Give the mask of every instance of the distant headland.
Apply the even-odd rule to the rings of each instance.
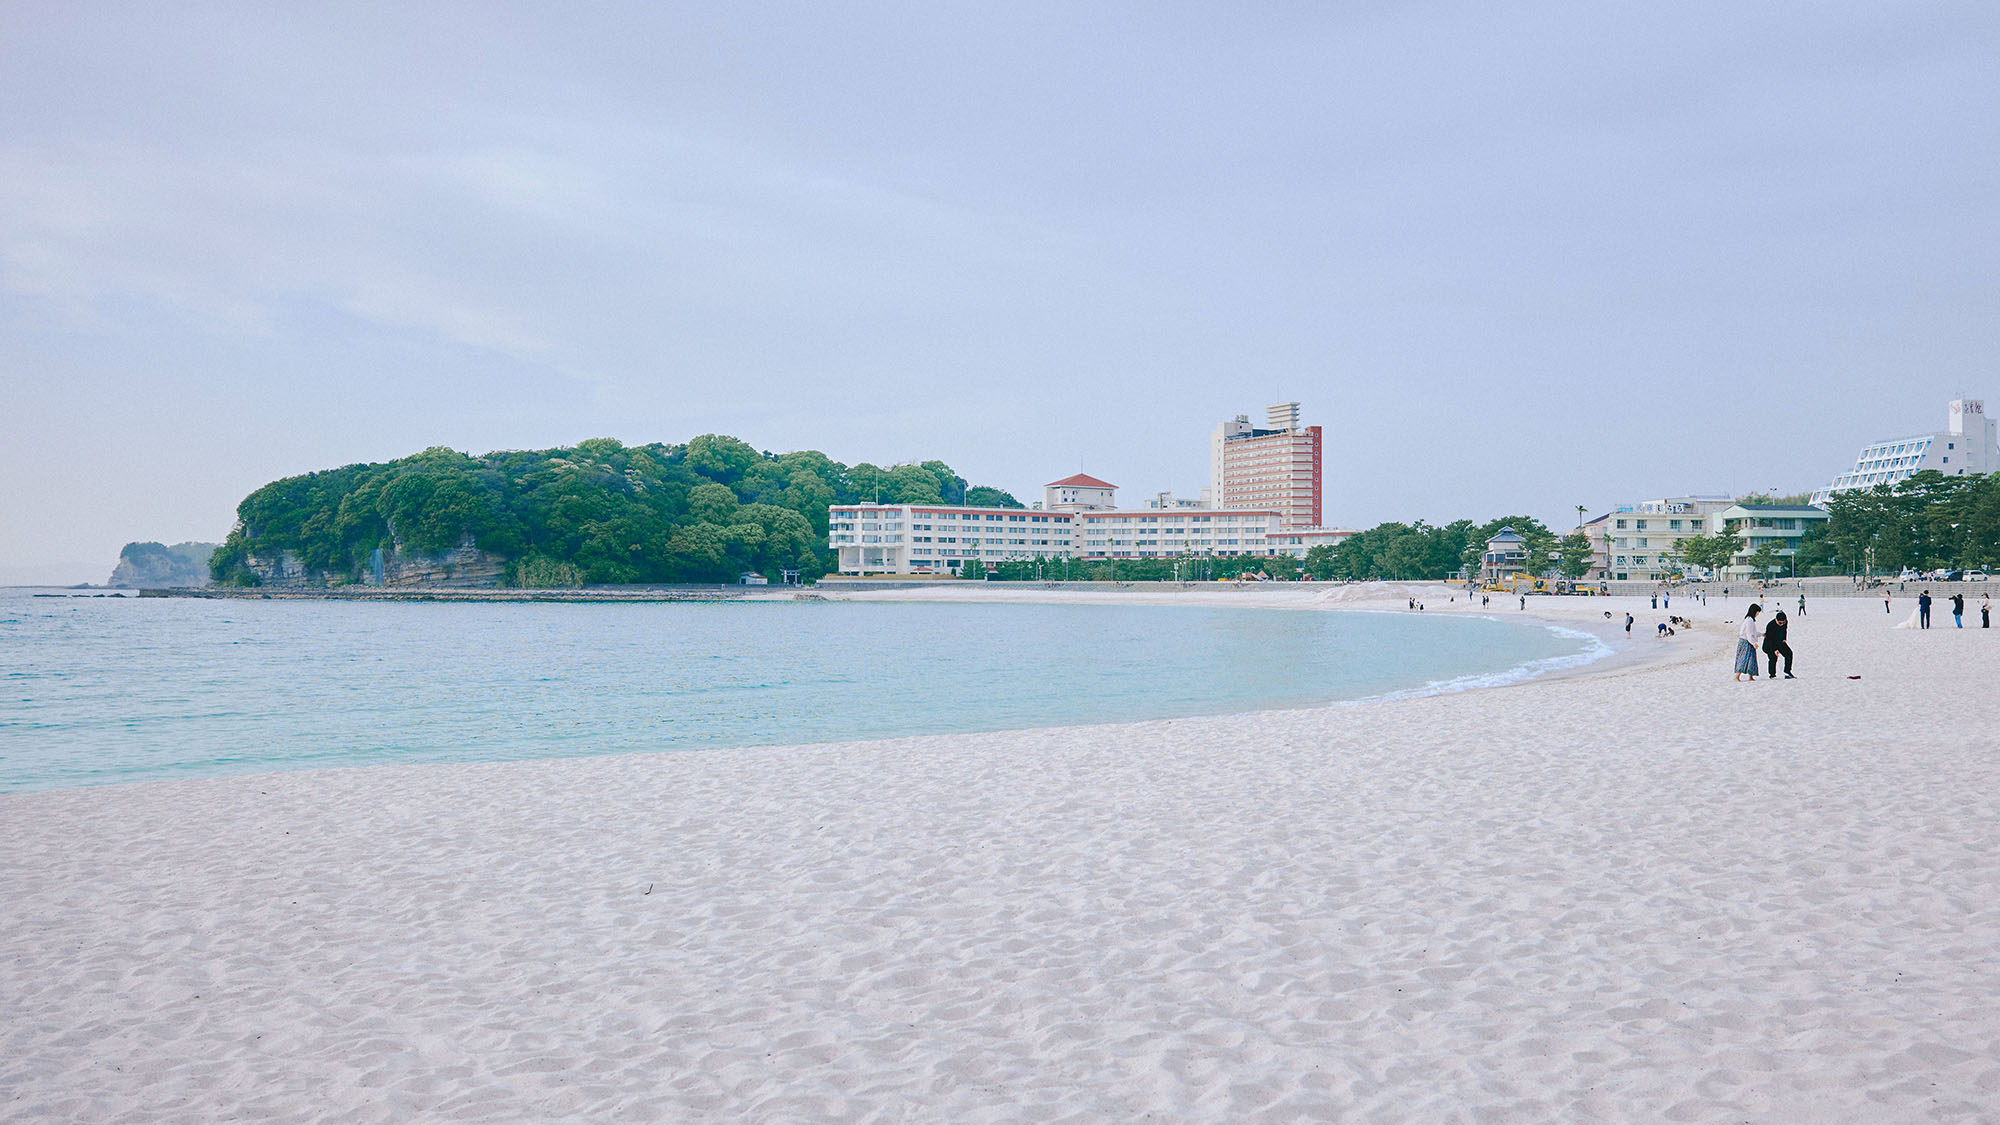
[[[389,462],[352,465],[280,479],[253,491],[237,508],[238,524],[208,561],[209,576],[217,584],[242,587],[439,586],[555,589],[605,585],[719,583],[792,571],[809,581],[830,570],[826,515],[830,504],[869,501],[1023,506],[1002,489],[970,485],[941,460],[893,466],[845,465],[817,451],[765,453],[734,437],[710,434],[679,444],[628,445],[603,437],[563,448],[470,455],[439,446]]]

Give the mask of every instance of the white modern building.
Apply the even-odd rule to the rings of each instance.
[[[1080,473],[1045,485],[1042,509],[1049,511],[1086,511],[1115,508],[1115,493],[1117,486],[1086,474]]]
[[[1828,520],[1830,514],[1817,506],[1745,504],[1734,504],[1711,517],[1724,531],[1737,533],[1744,539],[1742,548],[1725,570],[1726,577],[1769,577],[1756,574],[1749,561],[1752,554],[1768,544],[1775,552],[1780,565],[1779,577],[1793,572],[1793,560],[1800,540],[1809,529]]]
[[[1272,539],[1282,528],[1282,514],[1278,509],[1198,510],[1138,509],[1078,513],[1075,557],[1088,559],[1169,558],[1187,555],[1240,555],[1269,556],[1284,553]]]
[[[840,574],[933,574],[955,572],[964,561],[975,558],[987,564],[1022,558],[1061,558],[1071,554],[1077,514],[1020,509],[959,507],[944,505],[895,505],[861,504],[832,506],[829,511],[829,546],[838,553]]]
[[[1716,495],[1689,495],[1648,500],[1619,506],[1584,526],[1593,548],[1593,566],[1590,577],[1599,580],[1659,582],[1682,572],[1678,543],[1687,538],[1709,534],[1720,528],[1714,516],[1735,504],[1732,497]]]
[[[2000,446],[1996,446],[1996,422],[1985,414],[1982,400],[1958,398],[1948,404],[1947,430],[1871,443],[1860,451],[1853,469],[1841,474],[1811,497],[1814,506],[1823,506],[1829,497],[1843,492],[1900,482],[1921,471],[1936,470],[1947,476],[1977,475],[2000,471]]]
[[[1291,554],[1302,559],[1313,547],[1322,545],[1335,546],[1359,533],[1354,529],[1316,527],[1308,528],[1287,527],[1270,535],[1269,539],[1278,554]]]
[[[1239,555],[1269,557],[1285,554],[1301,557],[1319,542],[1337,542],[1356,533],[1342,529],[1286,528],[1281,508],[1218,509],[1174,507],[1116,508],[1114,485],[1081,474],[1046,485],[1042,509],[985,508],[923,504],[836,504],[829,509],[828,545],[838,553],[840,574],[953,574],[969,559],[988,565],[1016,560],[1055,559],[1105,560]]]

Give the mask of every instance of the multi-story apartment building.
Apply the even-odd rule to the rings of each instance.
[[[1075,557],[1090,559],[1119,558],[1168,558],[1186,555],[1241,555],[1270,556],[1285,552],[1272,540],[1282,527],[1282,514],[1274,509],[1241,509],[1177,510],[1143,509],[1078,512]]]
[[[1744,538],[1743,547],[1725,570],[1726,576],[1739,577],[1757,576],[1748,559],[1754,552],[1767,544],[1775,550],[1783,566],[1789,571],[1800,540],[1809,529],[1828,520],[1829,512],[1816,506],[1747,504],[1734,504],[1711,517],[1725,531],[1738,533]]]
[[[1960,398],[1948,403],[1947,430],[1871,443],[1859,451],[1854,468],[1841,474],[1811,497],[1813,506],[1823,506],[1830,496],[1847,491],[1900,482],[1921,471],[1936,470],[1950,477],[2000,472],[2000,445],[1996,445],[1996,421],[1985,414],[1982,400]]]
[[[1318,542],[1336,542],[1355,532],[1329,529],[1287,529],[1277,508],[1232,509],[1174,508],[1117,509],[1113,503],[1115,485],[1081,475],[1046,485],[1044,508],[1027,510],[919,504],[890,505],[876,504],[835,505],[829,509],[829,546],[838,553],[840,574],[941,574],[955,572],[970,558],[986,564],[1036,558],[1101,560],[1241,555],[1267,557],[1285,554],[1300,556]],[[1071,507],[1052,511],[1050,499]]]
[[[861,504],[833,506],[829,511],[828,545],[839,554],[839,573],[933,574],[956,571],[965,560],[978,559],[987,564],[1022,558],[1061,558],[1071,554],[1077,514],[1021,509],[963,507],[943,505],[897,505]]]
[[[1298,402],[1275,404],[1267,408],[1267,427],[1252,427],[1246,414],[1218,424],[1211,436],[1209,500],[1219,509],[1277,508],[1286,527],[1318,527],[1322,517],[1322,427],[1301,427]]]
[[[1690,495],[1649,500],[1619,506],[1584,526],[1594,550],[1591,578],[1603,580],[1660,582],[1682,571],[1677,544],[1688,537],[1708,534],[1719,528],[1714,517],[1735,502],[1728,496]]]
[[[1288,527],[1271,534],[1268,538],[1276,553],[1293,555],[1302,559],[1312,547],[1323,545],[1337,545],[1359,533],[1354,529],[1314,527]]]

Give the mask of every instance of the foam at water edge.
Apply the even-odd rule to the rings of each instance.
[[[1610,656],[1615,650],[1599,636],[1588,632],[1545,623],[1543,628],[1555,635],[1586,640],[1589,644],[1582,652],[1563,656],[1540,658],[1499,672],[1475,674],[1439,681],[1433,681],[1422,686],[1353,700],[1335,702],[1329,706],[1346,707],[1438,695],[1518,683],[1548,672],[1584,666]],[[1501,620],[1490,616],[1486,620]]]

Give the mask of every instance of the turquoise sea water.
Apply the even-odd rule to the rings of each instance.
[[[1594,638],[1512,622],[1431,614],[1333,613],[1185,606],[876,603],[554,604],[361,603],[32,597],[27,590],[0,590],[0,792],[312,767],[491,760],[825,741],[1214,714],[1309,705],[1517,677],[1536,668],[1585,661],[1603,648]]]

